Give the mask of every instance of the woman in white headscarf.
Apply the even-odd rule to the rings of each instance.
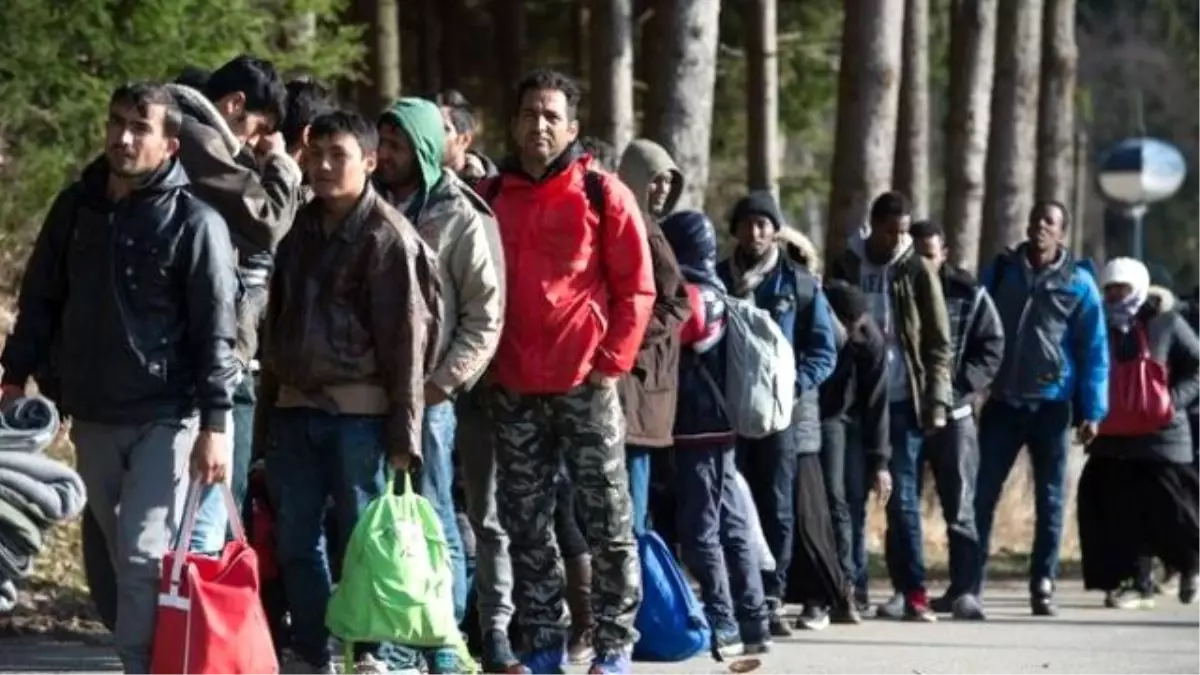
[[[1087,448],[1088,457],[1078,489],[1078,513],[1085,585],[1089,590],[1105,590],[1107,606],[1125,608],[1153,606],[1154,596],[1148,561],[1158,556],[1167,566],[1182,570],[1179,600],[1190,603],[1195,597],[1200,537],[1197,502],[1200,486],[1192,462],[1191,441],[1186,412],[1200,394],[1200,346],[1192,329],[1171,307],[1171,299],[1150,293],[1149,273],[1142,263],[1127,257],[1109,261],[1102,279],[1110,349],[1109,412],[1096,438]]]

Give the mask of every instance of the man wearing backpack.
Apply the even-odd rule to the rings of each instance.
[[[656,297],[645,227],[633,194],[614,176],[597,172],[577,142],[580,89],[568,76],[542,69],[520,81],[513,129],[518,153],[503,164],[499,176],[481,183],[478,190],[492,205],[499,226],[506,265],[507,294],[505,326],[490,373],[490,406],[495,426],[498,515],[511,540],[515,601],[531,649],[524,665],[538,673],[561,672],[568,625],[563,605],[564,578],[554,541],[555,477],[564,461],[577,494],[592,559],[596,653],[590,673],[628,673],[636,632],[633,627],[641,597],[640,573],[624,458],[624,421],[616,385],[633,368]]]
[[[953,390],[954,400],[946,426],[925,441],[924,454],[931,467],[946,526],[949,545],[950,586],[944,595],[930,602],[934,611],[960,619],[979,620],[985,618],[982,609],[973,593],[979,546],[974,513],[974,493],[979,462],[979,450],[974,414],[975,400],[985,392],[999,368],[1004,352],[1004,335],[1000,320],[990,296],[967,271],[947,262],[947,251],[941,226],[928,220],[913,224],[912,232],[918,252],[938,267],[946,300],[954,352]]]
[[[1030,212],[1026,242],[1000,254],[981,276],[994,300],[1006,335],[1004,358],[980,417],[981,459],[978,476],[975,507],[980,546],[976,584],[977,597],[985,579],[991,529],[997,504],[1021,446],[1028,445],[1034,470],[1036,525],[1030,572],[1030,607],[1034,616],[1052,616],[1058,612],[1052,598],[1057,571],[1066,487],[1070,429],[1074,418],[1079,442],[1086,445],[1096,436],[1099,424],[1107,414],[1109,354],[1103,305],[1093,274],[1062,245],[1070,214],[1061,203],[1040,200]]]
[[[890,467],[895,490],[887,505],[887,557],[892,584],[900,592],[879,609],[884,615],[901,614],[912,621],[936,621],[936,616],[930,608],[923,578],[920,493],[919,489],[923,435],[935,433],[946,425],[951,401],[951,368],[953,356],[946,305],[937,271],[931,263],[915,253],[910,232],[910,205],[905,195],[890,191],[877,197],[870,208],[869,233],[859,232],[852,237],[845,251],[830,263],[829,276],[858,286],[867,297],[871,315],[884,334],[887,350],[889,417],[891,452]]]
[[[771,612],[769,625],[772,636],[787,637],[792,632],[781,616],[792,554],[796,512],[795,496],[798,482],[805,481],[801,488],[812,489],[809,479],[821,480],[820,443],[819,385],[832,373],[838,357],[832,315],[817,279],[789,259],[775,239],[784,221],[775,198],[768,192],[756,190],[738,202],[732,213],[729,230],[738,239],[734,254],[718,266],[718,272],[731,297],[750,299],[756,307],[769,312],[795,354],[795,405],[790,429],[758,439],[738,438],[738,466],[750,486],[771,552],[777,561],[775,570],[764,574],[763,586]]]

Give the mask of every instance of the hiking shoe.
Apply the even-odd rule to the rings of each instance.
[[[753,641],[749,640],[744,640],[744,648],[743,655],[748,656],[765,654],[770,652],[772,648],[773,642],[769,637],[764,637]]]
[[[769,610],[768,627],[769,634],[773,637],[791,637],[793,633],[792,629],[788,626],[783,613],[784,607],[782,601],[776,598],[768,598],[767,602]]]
[[[734,628],[715,630],[713,633],[713,642],[712,649],[715,660],[721,660],[727,658],[742,656],[745,651],[745,646],[741,637],[740,631]]]
[[[1138,590],[1130,583],[1125,583],[1121,588],[1106,593],[1104,604],[1109,608],[1123,610],[1146,609],[1153,609],[1155,602],[1153,593],[1145,593]]]
[[[558,675],[564,672],[563,665],[566,650],[561,646],[532,651],[523,660],[523,664],[528,672],[546,675]]]
[[[1030,602],[1031,612],[1034,616],[1057,616],[1058,610],[1053,600],[1054,584],[1050,579],[1042,578],[1036,585],[1031,592]]]
[[[486,673],[508,675],[524,675],[531,672],[514,654],[507,633],[503,631],[491,630],[484,638],[482,642],[482,660],[481,669]]]
[[[872,614],[874,612],[867,592],[860,592],[856,590],[854,594],[853,605],[857,611],[861,618]]]
[[[761,622],[740,623],[740,633],[744,647],[743,655],[747,656],[751,655],[764,654],[770,651],[772,643],[769,627],[769,622]]]
[[[827,628],[830,624],[830,618],[829,614],[825,609],[815,605],[810,605],[805,606],[801,614],[796,620],[795,624],[796,628],[805,630],[818,631]]]
[[[981,603],[975,595],[967,593],[960,596],[953,601],[951,611],[952,617],[958,620],[979,621],[985,620],[986,616]]]
[[[608,651],[597,655],[588,671],[589,675],[622,675],[631,673],[631,656],[629,650]]]
[[[929,606],[931,610],[938,614],[949,614],[953,613],[954,605],[957,598],[946,593],[929,601]]]
[[[863,619],[855,603],[851,600],[850,602],[839,606],[832,609],[829,614],[830,621],[835,624],[846,625],[857,625],[862,623]]]
[[[903,619],[907,621],[932,623],[937,621],[937,615],[930,607],[927,595],[924,590],[910,592],[905,599]]]
[[[875,611],[876,618],[891,619],[900,619],[904,617],[905,609],[905,600],[903,594],[899,593],[895,593],[888,601],[879,605]]]
[[[354,668],[354,672],[358,675],[367,675],[386,674],[390,672],[389,668],[387,663],[370,654],[365,654],[355,661]]]
[[[1181,577],[1179,584],[1178,597],[1179,601],[1184,604],[1191,604],[1195,602],[1197,598],[1197,588],[1200,583],[1200,575],[1193,574],[1185,577]]]

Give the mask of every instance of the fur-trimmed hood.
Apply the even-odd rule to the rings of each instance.
[[[783,226],[776,232],[776,240],[783,248],[786,254],[795,262],[805,267],[812,274],[818,276],[822,275],[823,263],[820,253],[815,244],[803,233],[796,229],[789,226]]]
[[[1157,303],[1157,310],[1164,313],[1171,311],[1177,306],[1177,298],[1171,290],[1162,286],[1156,285],[1152,285],[1148,287],[1147,296],[1147,303],[1153,301]]]
[[[224,118],[209,99],[199,91],[186,85],[171,83],[164,85],[173,94],[183,114],[193,118],[218,132],[231,156],[236,157],[242,150],[242,144],[233,132]]]

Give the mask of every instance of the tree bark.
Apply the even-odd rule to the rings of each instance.
[[[515,116],[519,102],[516,97],[516,87],[520,78],[524,75],[524,57],[526,38],[526,17],[522,0],[492,0],[494,35],[494,48],[496,49],[498,82],[502,92],[499,98],[504,106],[500,119],[507,121]],[[511,150],[513,143],[511,134],[505,133],[506,144]]]
[[[368,48],[366,79],[359,88],[357,104],[360,109],[369,119],[373,119],[388,103],[401,95],[401,57],[400,26],[397,0],[357,0],[357,18],[367,26],[366,39]]]
[[[674,0],[646,0],[648,16],[641,27],[639,62],[644,82],[642,108],[641,131],[642,135],[654,135],[661,127],[667,98],[666,83],[667,71],[670,66],[668,59],[668,50],[662,37],[674,32],[672,25]]]
[[[945,185],[943,220],[951,262],[970,270],[978,269],[985,186],[985,166],[987,159],[996,40],[997,0],[954,0],[951,10],[949,105],[946,128],[947,146],[944,167]]]
[[[863,227],[870,200],[891,188],[898,106],[904,3],[897,0],[857,0],[845,3],[838,99],[832,188],[825,257],[830,260],[844,249],[849,233]]]
[[[422,0],[420,6],[420,19],[421,87],[423,95],[432,96],[439,92],[442,87],[441,61],[440,57],[442,37],[441,13],[441,5],[446,0]]]
[[[440,34],[439,49],[441,87],[447,89],[459,89],[462,85],[463,70],[462,63],[462,54],[464,47],[462,26],[466,14],[463,0],[444,0],[436,7],[440,12],[440,23],[442,30]]]
[[[769,190],[778,197],[779,184],[778,85],[777,0],[747,0],[741,4],[745,13],[743,20],[746,35],[747,69],[746,103],[747,109],[747,163],[749,188]]]
[[[590,125],[598,136],[612,145],[618,158],[632,138],[634,134],[632,0],[592,0],[591,5],[591,114]]]
[[[1023,240],[1028,214],[1032,206],[1035,180],[1038,105],[1041,61],[1041,50],[1030,45],[1041,45],[1043,0],[1007,0],[997,22],[996,74],[993,90],[992,111],[986,171],[986,189],[980,262],[981,266],[1007,247]]]
[[[1074,125],[1076,72],[1078,53],[1075,37],[1076,0],[1045,0],[1043,34],[1037,146],[1038,150],[1036,192],[1038,198],[1056,200],[1068,206],[1072,200],[1072,179],[1074,160]]]
[[[1081,129],[1076,132],[1073,141],[1073,186],[1072,201],[1073,225],[1068,233],[1072,252],[1077,258],[1082,256],[1084,252],[1084,225],[1087,221],[1087,212],[1088,194],[1091,183],[1088,134],[1085,130]]]
[[[671,31],[663,35],[665,63],[661,85],[664,91],[662,115],[650,136],[669,152],[685,176],[684,187],[679,202],[681,208],[702,209],[708,182],[712,116],[716,75],[720,0],[675,0],[670,21]]]
[[[927,218],[931,216],[929,187],[930,151],[929,12],[929,0],[907,0],[905,5],[902,57],[902,74],[900,87],[893,185],[911,199],[914,220]]]

